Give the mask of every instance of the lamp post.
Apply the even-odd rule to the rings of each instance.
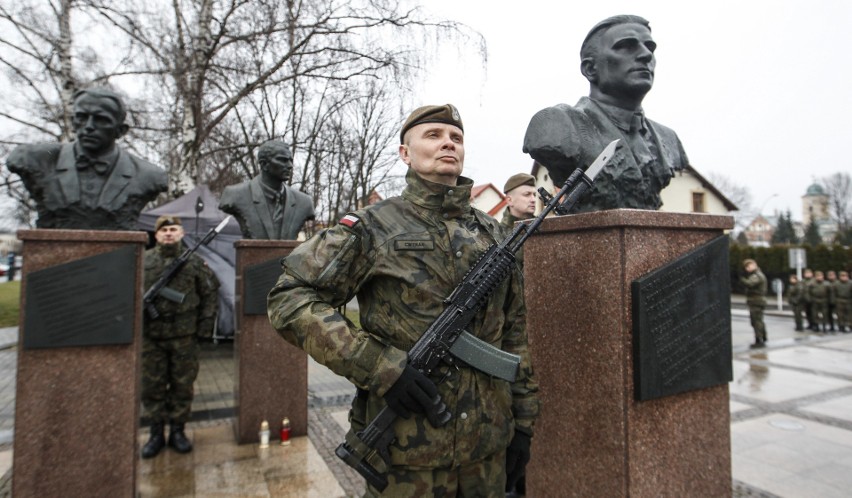
[[[774,193],[767,197],[761,205],[761,206],[758,212],[758,215],[762,215],[762,213],[763,209],[768,202],[773,198],[778,196],[778,193]]]

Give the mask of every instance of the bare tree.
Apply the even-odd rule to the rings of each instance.
[[[708,178],[712,184],[740,209],[732,213],[735,220],[735,227],[742,231],[759,213],[752,203],[752,196],[750,190],[747,186],[738,184],[733,180],[726,176],[715,172],[708,173]]]
[[[852,178],[849,173],[839,172],[821,179],[820,183],[829,198],[829,210],[832,217],[838,225],[838,233],[844,233],[848,231],[852,222],[852,193]]]
[[[202,162],[214,154],[209,142],[223,122],[239,113],[246,100],[256,94],[292,81],[345,81],[358,77],[386,78],[404,82],[420,64],[423,51],[414,46],[398,41],[421,39],[430,28],[462,34],[458,24],[448,21],[434,22],[427,19],[416,8],[403,9],[399,0],[333,0],[325,2],[293,0],[177,0],[141,3],[135,0],[86,0],[106,21],[129,37],[147,55],[130,64],[140,71],[164,76],[153,89],[170,94],[173,113],[160,119],[160,128],[170,128],[176,138],[162,154],[174,162],[168,165],[174,192],[185,191],[202,177]]]
[[[79,85],[78,81],[95,81],[105,72],[95,50],[91,46],[75,42],[72,32],[72,17],[81,11],[77,0],[19,0],[0,4],[0,72],[3,87],[15,90],[7,93],[0,102],[0,125],[6,134],[0,137],[0,154],[4,157],[18,144],[34,141],[68,141],[73,139],[74,132],[71,126],[72,97]],[[0,172],[0,184],[5,195],[15,204],[4,208],[6,221],[17,225],[32,226],[34,219],[34,207],[21,181],[4,168]],[[79,22],[78,29],[85,29],[85,23]],[[79,69],[74,66],[74,61],[80,62]]]
[[[373,190],[387,188],[395,180],[389,172],[396,155],[382,149],[393,140],[391,130],[399,121],[407,87],[436,47],[446,43],[477,46],[485,62],[484,38],[454,21],[432,20],[417,7],[406,7],[407,0],[216,0],[21,0],[0,7],[0,43],[10,49],[0,54],[0,64],[15,94],[0,104],[0,118],[9,122],[13,131],[0,138],[0,153],[6,155],[10,147],[23,142],[73,139],[69,116],[73,90],[95,84],[119,90],[125,95],[131,129],[123,143],[129,149],[164,166],[170,174],[171,196],[177,196],[199,182],[209,183],[214,191],[258,173],[253,148],[272,137],[291,142],[300,167],[292,184],[313,196],[331,222],[338,212],[353,209]],[[6,169],[0,176],[0,182],[28,213],[27,194]],[[394,87],[382,87],[379,82],[394,82]]]

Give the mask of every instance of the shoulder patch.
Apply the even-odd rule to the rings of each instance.
[[[356,225],[360,222],[360,218],[355,215],[351,213],[347,213],[344,217],[340,219],[339,223],[345,225],[350,228],[354,227]]]

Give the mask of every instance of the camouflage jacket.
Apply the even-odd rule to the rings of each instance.
[[[354,402],[350,420],[357,431],[386,405],[382,397],[398,378],[408,358],[406,353],[443,309],[442,303],[488,246],[506,234],[495,219],[470,207],[471,180],[461,177],[457,186],[438,185],[421,179],[409,169],[406,188],[400,197],[393,197],[344,217],[339,225],[323,231],[294,250],[283,262],[284,272],[268,296],[270,322],[286,340],[308,352],[313,358],[354,383],[362,392]],[[522,356],[518,378],[513,385],[470,368],[439,367],[433,378],[454,419],[442,428],[433,428],[421,415],[397,420],[394,427],[396,440],[391,447],[392,465],[426,468],[447,467],[483,459],[508,447],[514,428],[530,434],[539,406],[525,331],[525,308],[520,271],[516,271],[502,283],[470,325],[468,332],[501,349]],[[357,295],[362,329],[357,327],[334,310]]]
[[[829,302],[832,291],[831,285],[824,281],[821,282],[815,281],[808,289],[810,302],[821,305],[830,303]]]
[[[848,280],[845,282],[838,280],[835,284],[835,293],[836,299],[838,303],[847,303],[852,301],[852,281]]]
[[[806,288],[804,282],[797,282],[797,283],[788,287],[787,291],[787,295],[788,301],[790,305],[805,305],[805,298]]]
[[[153,302],[161,316],[153,320],[146,316],[144,322],[144,335],[152,339],[169,339],[196,334],[200,337],[212,337],[215,319],[218,308],[218,297],[217,290],[220,284],[214,274],[197,254],[193,254],[187,263],[167,286],[186,295],[183,303],[176,303],[159,296]],[[145,290],[152,286],[162,273],[183,250],[180,244],[158,245],[145,252]]]
[[[767,290],[767,280],[761,270],[759,269],[741,278],[741,282],[746,288],[746,301],[748,306],[766,306],[766,301],[765,297]]]

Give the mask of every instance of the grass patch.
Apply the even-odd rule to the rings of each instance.
[[[10,282],[4,282],[0,283],[0,328],[11,327],[18,326],[20,298],[20,281],[14,281]]]

